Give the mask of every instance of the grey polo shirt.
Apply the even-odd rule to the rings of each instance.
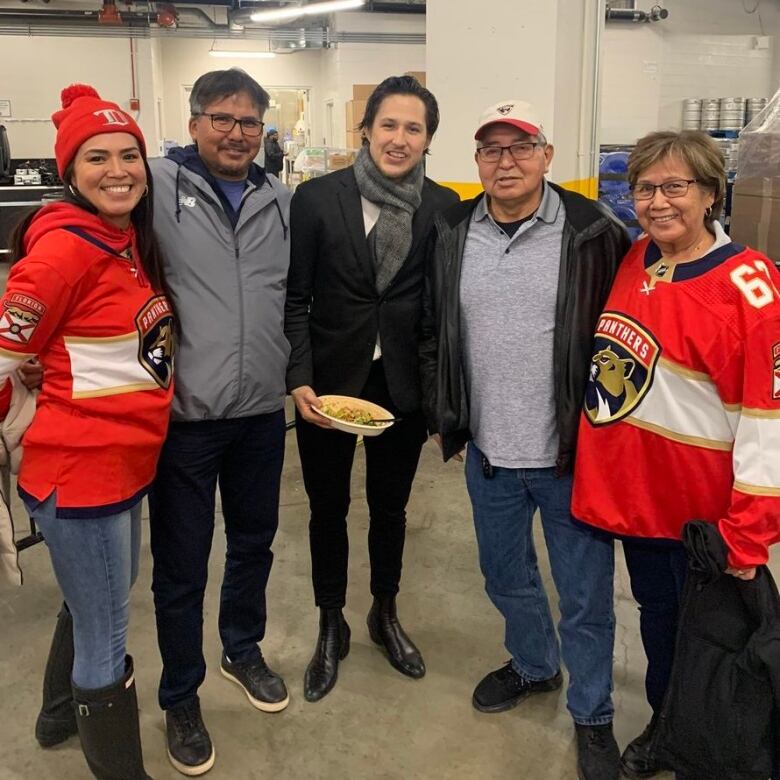
[[[489,215],[486,195],[474,210],[465,245],[460,286],[462,347],[469,403],[470,427],[475,443],[493,465],[510,468],[543,468],[555,465],[558,450],[553,387],[553,339],[561,248],[565,211],[558,194],[545,183],[541,203],[533,218],[523,223],[510,239]]]

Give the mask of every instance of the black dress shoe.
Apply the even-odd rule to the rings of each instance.
[[[403,674],[418,679],[425,675],[426,669],[421,653],[404,631],[397,618],[395,596],[380,596],[375,598],[367,619],[367,625],[371,639],[377,644],[384,647],[387,653],[390,664]]]
[[[620,754],[618,746],[614,737],[611,723],[602,725],[591,726],[575,724],[577,748],[577,770],[579,780],[617,780],[620,776]]]
[[[304,679],[304,698],[310,702],[315,702],[326,696],[334,686],[337,680],[338,663],[348,655],[350,644],[350,630],[339,607],[329,609],[320,609],[320,629],[315,652],[306,669]]]
[[[621,768],[624,774],[633,780],[641,780],[652,777],[666,769],[657,759],[651,749],[655,726],[658,718],[654,715],[650,722],[641,734],[626,746],[621,758]]]

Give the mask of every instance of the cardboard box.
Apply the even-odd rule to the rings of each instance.
[[[404,75],[411,76],[417,79],[417,80],[422,86],[426,86],[426,72],[422,71],[411,71],[409,72],[405,72]]]
[[[364,116],[366,107],[367,101],[363,100],[353,100],[346,103],[346,131],[349,133],[357,132],[357,128]]]
[[[780,263],[780,176],[775,177],[756,177],[737,179],[734,189],[731,215],[730,238],[736,243],[745,245],[762,252],[776,263]]]
[[[376,84],[353,84],[353,93],[352,97],[354,101],[366,101],[377,86]]]
[[[355,155],[355,153],[345,149],[346,150],[333,151],[329,152],[328,157],[327,166],[329,171],[338,170],[348,167],[353,164]]]

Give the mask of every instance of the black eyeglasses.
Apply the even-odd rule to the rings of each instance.
[[[664,196],[672,199],[682,197],[686,195],[691,184],[696,183],[698,179],[678,179],[668,181],[658,185],[654,185],[647,182],[641,182],[634,184],[631,188],[632,193],[635,200],[650,200],[654,197],[656,189],[660,189]]]
[[[213,129],[226,134],[231,132],[237,123],[240,127],[242,134],[248,137],[257,137],[261,135],[264,127],[264,122],[253,118],[248,118],[238,119],[230,115],[215,113],[207,113],[201,112],[198,116],[205,116],[209,118]]]
[[[531,158],[537,146],[541,147],[543,144],[536,142],[518,142],[507,146],[490,145],[478,147],[476,151],[478,156],[481,161],[489,163],[497,163],[501,158],[504,150],[508,150],[510,154],[515,161],[523,161]]]

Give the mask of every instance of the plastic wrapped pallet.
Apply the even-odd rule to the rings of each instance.
[[[747,245],[765,253],[776,263],[780,263],[780,89],[765,107],[741,132],[731,220],[731,237],[735,242]]]
[[[341,147],[307,147],[300,152],[293,165],[294,171],[302,174],[303,181],[324,175],[332,171],[346,168],[354,162],[356,151]]]

